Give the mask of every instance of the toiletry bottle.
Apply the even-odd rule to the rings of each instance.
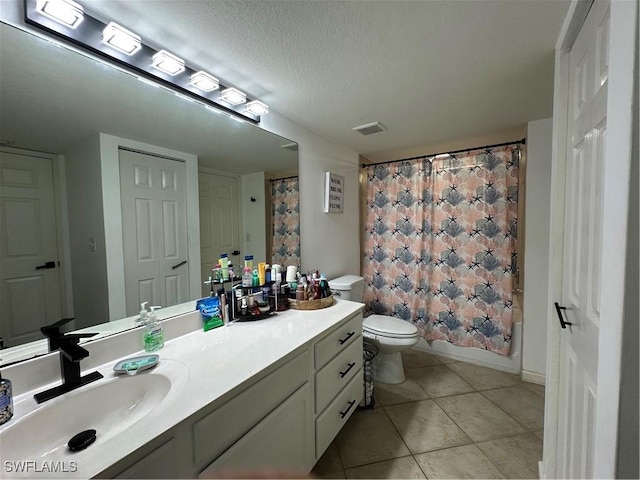
[[[233,268],[233,266],[231,260],[229,260],[228,265],[228,272],[229,280],[233,283],[235,279],[235,274]]]
[[[222,276],[224,281],[228,281],[229,279],[228,258],[228,254],[224,253],[225,254],[221,254],[221,259],[220,257],[219,262],[221,266]]]
[[[146,324],[148,320],[148,316],[149,312],[147,311],[146,306],[149,302],[145,302],[141,303],[141,309],[139,315],[139,321],[142,325],[146,325]]]
[[[13,409],[12,386],[11,381],[7,379],[3,379],[0,372],[0,425],[4,424],[12,418],[13,414]]]
[[[243,296],[241,302],[241,314],[243,315],[247,315],[248,311],[247,297]]]
[[[266,278],[266,262],[260,262],[258,263],[258,267],[259,285],[261,286],[265,284]]]
[[[259,281],[259,277],[257,269],[254,269],[252,275],[252,283],[254,287],[256,287],[260,285]]]
[[[268,283],[272,281],[272,277],[271,268],[269,264],[266,264],[265,267],[265,283]]]
[[[151,306],[147,324],[144,335],[144,347],[146,352],[153,352],[161,349],[164,345],[164,336],[162,327],[157,318],[155,310],[161,306]]]
[[[251,287],[252,285],[252,278],[251,269],[245,266],[242,278],[242,286],[245,287]]]
[[[245,268],[249,268],[251,271],[253,268],[253,255],[246,255],[244,258],[244,266]]]
[[[296,300],[299,301],[305,300],[304,295],[304,288],[302,284],[300,282],[297,286],[296,293]]]

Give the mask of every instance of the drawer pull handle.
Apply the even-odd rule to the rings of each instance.
[[[356,401],[354,400],[349,402],[349,406],[348,407],[344,412],[340,412],[341,418],[342,419],[347,415],[351,408],[355,405]]]
[[[339,372],[340,376],[340,378],[344,378],[345,376],[356,364],[357,363],[353,362],[348,364],[348,368],[343,372]]]
[[[346,342],[354,335],[355,335],[355,332],[350,332],[344,339],[340,339],[339,342],[340,345],[342,345]]]

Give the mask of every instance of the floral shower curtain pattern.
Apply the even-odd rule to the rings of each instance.
[[[273,230],[272,255],[272,264],[289,265],[300,265],[300,233],[299,198],[299,187],[298,176],[290,178],[271,180],[272,206]]]
[[[414,323],[423,337],[428,340],[443,340],[457,345],[481,348],[508,356],[511,340],[513,276],[517,267],[516,253],[519,147],[512,145],[499,148],[471,151],[451,156],[445,160],[431,158],[394,164],[367,166],[367,218],[362,269],[366,284],[365,299],[368,311],[395,316]]]

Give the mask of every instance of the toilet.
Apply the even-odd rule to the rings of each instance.
[[[375,380],[383,383],[398,384],[405,380],[405,376],[400,352],[413,346],[418,342],[417,329],[415,325],[397,318],[383,315],[370,315],[363,320],[363,336],[366,342],[374,344],[378,349],[378,354],[375,358]],[[329,281],[329,285],[332,291],[341,299],[354,301],[362,303],[364,290],[364,278],[353,275],[346,275]]]

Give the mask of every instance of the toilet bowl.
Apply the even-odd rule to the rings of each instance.
[[[363,338],[377,346],[378,354],[374,359],[375,369],[374,378],[378,381],[383,383],[396,384],[404,382],[405,378],[401,352],[415,345],[418,341],[417,329],[415,325],[394,317],[379,315],[371,315],[363,320]]]
[[[374,380],[384,383],[395,384],[401,383],[405,380],[405,376],[402,362],[401,351],[410,348],[418,342],[417,328],[413,324],[394,317],[379,315],[370,315],[363,320],[363,336],[365,341],[374,344],[379,351],[374,361],[375,367]],[[353,275],[347,275],[329,281],[330,288],[339,298],[359,302],[363,302],[364,278]]]

